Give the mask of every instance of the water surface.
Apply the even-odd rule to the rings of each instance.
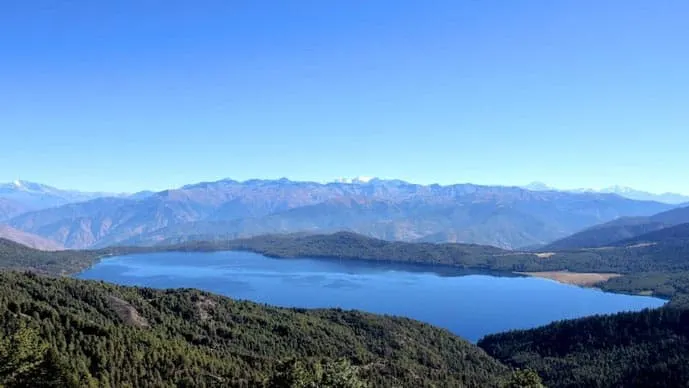
[[[467,273],[453,268],[350,260],[314,259],[274,259],[247,252],[223,252],[205,253],[170,252],[113,257],[106,259],[78,275],[81,279],[98,279],[120,284],[165,288],[193,287],[236,298],[289,307],[338,307],[386,314],[406,316],[446,328],[467,339],[475,341],[487,334],[513,329],[529,328],[568,318],[574,318],[596,314],[638,310],[660,306],[665,302],[658,298],[607,293],[597,290],[562,284],[547,279]]]

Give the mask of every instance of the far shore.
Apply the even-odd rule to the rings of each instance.
[[[593,286],[597,284],[602,283],[610,279],[622,276],[621,274],[613,273],[582,273],[563,271],[546,271],[542,272],[516,272],[523,275],[554,280],[561,283],[583,286]]]

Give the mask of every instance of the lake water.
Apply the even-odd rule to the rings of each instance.
[[[505,277],[482,274],[471,274],[450,268],[415,265],[378,263],[350,260],[312,259],[274,259],[251,253],[240,252],[190,253],[172,252],[114,257],[106,259],[78,275],[82,279],[96,279],[120,284],[165,288],[193,287],[236,298],[289,307],[336,307],[405,316],[446,328],[470,341],[476,341],[484,335],[508,330],[535,327],[557,320],[661,306],[665,302],[657,298],[606,293],[599,290],[566,285],[543,279],[520,277]]]

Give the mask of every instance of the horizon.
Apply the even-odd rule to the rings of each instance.
[[[169,190],[175,190],[182,189],[186,186],[191,186],[204,183],[214,183],[224,181],[232,181],[243,184],[252,181],[276,181],[285,180],[295,183],[312,183],[324,185],[331,184],[368,184],[376,180],[385,182],[394,181],[400,181],[407,184],[426,186],[438,185],[444,187],[456,185],[471,185],[491,187],[497,187],[518,188],[530,191],[543,191],[539,190],[530,189],[529,186],[537,184],[546,186],[548,191],[573,192],[573,193],[580,192],[606,193],[605,190],[622,189],[629,189],[657,196],[670,195],[689,196],[689,193],[675,192],[655,192],[642,188],[616,185],[612,185],[596,188],[585,187],[565,188],[554,187],[544,182],[538,181],[532,181],[528,183],[519,185],[510,185],[497,183],[481,184],[470,182],[456,182],[443,184],[435,182],[427,183],[421,183],[395,178],[387,178],[372,176],[357,176],[349,178],[345,178],[341,177],[323,181],[307,180],[298,180],[283,176],[275,178],[253,178],[240,180],[230,177],[207,181],[197,181],[189,182],[179,186],[160,189],[146,188],[135,191],[103,191],[83,189],[76,187],[64,187],[45,182],[40,182],[28,179],[17,179],[7,182],[0,181],[0,185],[11,185],[20,186],[24,183],[44,185],[55,189],[69,191],[88,193],[100,193],[117,195],[128,194],[135,194],[141,192],[152,192],[156,193]]]
[[[7,7],[0,15],[0,31],[3,59],[0,63],[0,122],[5,146],[0,156],[0,183],[23,177],[53,186],[96,192],[133,192],[176,188],[192,182],[288,176],[291,180],[322,182],[355,175],[391,177],[420,184],[467,182],[482,185],[524,186],[535,179],[564,190],[618,185],[654,193],[689,193],[689,182],[680,179],[689,160],[684,144],[689,144],[689,85],[688,2],[668,2],[651,6],[643,1],[575,1],[522,3],[437,1],[432,3],[351,1],[330,3],[210,2],[204,8],[187,4],[166,4],[164,8],[129,0],[109,4],[78,1],[49,5],[23,2]]]

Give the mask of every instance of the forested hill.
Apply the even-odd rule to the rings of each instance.
[[[594,226],[564,238],[551,243],[540,249],[547,251],[567,250],[587,248],[594,248],[619,245],[622,241],[633,239],[639,236],[675,226],[684,223],[689,223],[689,206],[680,205],[680,207],[651,216],[643,217],[623,217],[609,222]]]
[[[678,245],[679,244],[684,244],[689,245],[689,223],[685,223],[648,233],[629,239],[618,242],[616,245],[621,246],[626,246],[642,244],[657,244],[661,243]]]
[[[0,269],[21,270],[27,270],[44,273],[57,274],[71,274],[84,269],[93,264],[103,253],[91,251],[59,251],[51,252],[34,249],[6,239],[0,238]]]
[[[535,370],[543,378],[545,385],[555,387],[659,387],[689,387],[689,310],[663,308],[641,312],[591,317],[554,323],[543,327],[524,331],[516,331],[488,336],[480,341],[479,345],[495,357],[511,366]]]
[[[87,268],[103,256],[160,251],[202,251],[245,250],[275,257],[320,257],[391,262],[402,262],[431,265],[448,265],[466,269],[515,272],[559,271],[584,272],[609,272],[625,274],[597,286],[610,291],[630,293],[650,293],[672,299],[684,303],[688,298],[677,298],[689,294],[689,244],[680,244],[665,242],[643,246],[564,252],[553,252],[546,257],[531,253],[506,251],[495,247],[461,244],[408,243],[384,241],[346,232],[329,235],[278,235],[226,241],[198,242],[152,247],[114,247],[96,251],[71,251],[49,252],[38,251],[0,238],[0,269],[17,269],[54,274],[72,274]]]
[[[103,283],[0,271],[0,386],[64,386],[87,387],[161,386],[284,387],[311,386],[347,387],[429,387],[496,386],[509,375],[509,370],[476,347],[446,331],[408,319],[337,310],[305,310],[274,308],[248,302],[241,302],[195,290],[161,290],[122,287]]]
[[[475,258],[479,259],[491,256],[505,254],[511,252],[496,247],[481,245],[447,243],[443,244],[425,243],[415,243],[381,240],[349,232],[339,232],[331,234],[309,235],[298,234],[284,235],[268,235],[236,240],[196,241],[160,246],[163,250],[191,250],[196,251],[213,250],[246,250],[272,257],[316,257],[357,259],[435,264],[459,264],[468,263]]]

